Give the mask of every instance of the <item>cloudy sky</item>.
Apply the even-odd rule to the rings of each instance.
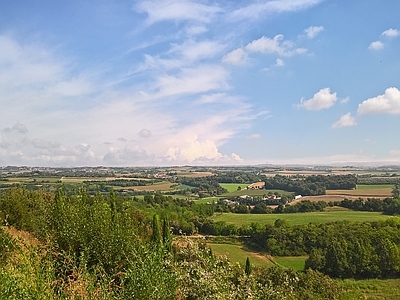
[[[222,165],[272,163],[295,163],[400,162],[400,0],[353,0],[237,0],[106,0],[22,1],[2,1],[0,5],[0,165],[59,166],[74,166],[209,165]]]

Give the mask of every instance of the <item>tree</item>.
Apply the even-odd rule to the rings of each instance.
[[[395,198],[399,198],[400,194],[399,183],[396,183],[394,188],[392,190],[392,196]]]
[[[162,238],[164,247],[169,251],[171,251],[172,247],[172,240],[169,223],[166,218],[163,219],[163,223]]]
[[[245,273],[248,277],[251,274],[252,270],[252,268],[249,257],[247,257],[246,262],[245,269]]]
[[[157,247],[161,245],[162,241],[162,239],[160,229],[160,225],[159,218],[157,214],[156,213],[153,217],[152,224],[152,233],[151,240]]]
[[[343,278],[348,276],[349,270],[348,262],[347,257],[347,244],[345,240],[339,241],[333,241],[328,247],[325,257],[325,266],[323,272],[333,277]]]

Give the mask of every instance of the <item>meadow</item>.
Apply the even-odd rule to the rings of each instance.
[[[338,221],[360,222],[367,221],[378,221],[386,219],[390,217],[378,212],[369,212],[347,211],[327,211],[325,212],[295,213],[291,214],[246,214],[220,213],[216,214],[212,217],[215,222],[222,221],[226,222],[228,224],[234,224],[238,226],[249,225],[252,223],[257,222],[263,225],[269,224],[273,225],[276,220],[279,219],[285,220],[291,225],[302,225],[310,223],[324,223]]]

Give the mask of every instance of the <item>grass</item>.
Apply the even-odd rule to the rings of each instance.
[[[197,204],[212,203],[213,201],[217,202],[219,199],[219,197],[206,197],[208,198],[203,198],[199,200],[195,200],[196,205]]]
[[[292,268],[298,271],[303,271],[305,266],[305,261],[306,261],[308,257],[306,256],[292,256],[288,257],[273,257],[273,259],[276,263],[277,264],[285,268]]]
[[[220,186],[223,188],[227,189],[229,193],[231,193],[237,191],[239,186],[241,189],[245,189],[252,183],[237,184],[239,183],[220,183]]]
[[[246,250],[242,245],[224,244],[219,244],[209,243],[208,245],[212,250],[215,255],[225,255],[230,261],[239,263],[242,265],[244,265],[247,257],[249,257],[251,264],[255,266],[260,266],[269,267],[275,264],[265,256],[261,255],[257,253]]]
[[[226,256],[232,262],[237,262],[244,266],[247,257],[249,257],[251,264],[255,266],[270,267],[274,265],[277,265],[284,268],[292,268],[296,270],[300,271],[304,270],[305,262],[307,258],[306,256],[294,257],[274,257],[268,256],[249,250],[241,244],[230,244],[224,243],[220,244],[216,243],[208,243],[208,245],[212,250],[215,255],[222,255]]]
[[[379,300],[383,299],[390,300],[395,300],[400,299],[400,279],[388,279],[384,280],[374,279],[362,280],[347,279],[343,280],[336,280],[342,288],[347,291],[346,296],[339,299],[347,300],[348,299],[358,299]]]
[[[232,197],[245,195],[254,196],[260,196],[267,195],[269,191],[273,193],[276,192],[282,195],[292,195],[293,193],[282,190],[269,190],[261,189],[259,190],[244,190],[236,191],[228,193],[221,194],[220,196],[228,197]]]
[[[359,184],[361,185],[357,185],[356,189],[359,190],[363,190],[380,189],[388,188],[392,189],[394,188],[394,184],[372,184],[374,185]]]
[[[149,185],[143,186],[139,186],[123,187],[119,187],[120,188],[125,189],[129,190],[127,189],[142,191],[169,191],[172,184],[171,182],[160,182],[162,183],[157,183]],[[115,188],[119,188],[117,187],[115,187]]]
[[[373,221],[386,220],[389,216],[376,212],[339,211],[331,211],[327,212],[296,213],[290,214],[238,214],[230,213],[216,214],[212,217],[214,221],[224,221],[228,224],[234,224],[240,226],[245,225],[249,225],[254,222],[257,222],[263,225],[268,224],[274,224],[275,220],[280,219],[286,220],[290,225],[299,225],[311,223],[322,223],[338,221],[350,221],[354,222]]]

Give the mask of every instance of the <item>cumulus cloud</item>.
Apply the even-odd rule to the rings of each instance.
[[[375,41],[371,43],[368,48],[372,50],[380,50],[384,48],[384,44],[380,41]]]
[[[304,31],[309,39],[313,39],[315,37],[321,32],[325,29],[324,28],[323,26],[312,26],[308,28],[304,30]]]
[[[28,129],[27,129],[26,125],[19,122],[16,122],[11,128],[7,127],[3,129],[3,132],[8,133],[14,132],[22,134],[24,134],[28,133]]]
[[[384,48],[386,46],[380,41],[374,41],[376,42],[372,42],[369,46],[368,49],[376,50],[380,50]]]
[[[139,164],[143,162],[143,161],[147,161],[148,156],[145,150],[138,146],[128,146],[122,149],[115,147],[111,147],[108,149],[108,153],[104,156],[103,161],[108,164],[115,165],[122,165],[128,162],[135,164]]]
[[[391,87],[386,89],[384,94],[376,97],[370,98],[366,100],[359,104],[358,108],[357,113],[362,114],[376,114],[380,113],[395,114],[400,114],[400,91],[395,87]]]
[[[240,48],[237,49],[232,51],[227,54],[222,58],[222,62],[229,64],[236,65],[236,66],[245,64],[247,59],[248,55],[244,49]]]
[[[347,114],[341,116],[339,120],[331,126],[333,127],[331,128],[337,128],[354,126],[357,125],[355,118],[355,117],[352,116],[351,113],[347,113]]]
[[[289,41],[285,41],[283,35],[279,34],[274,37],[275,38],[270,38],[263,36],[260,38],[251,42],[246,46],[246,50],[250,52],[257,52],[270,54],[274,53],[283,56],[291,56],[297,54],[301,54],[306,52],[306,49],[302,48],[294,48],[293,42]]]
[[[240,65],[244,65],[247,61],[249,54],[252,53],[273,54],[281,56],[288,57],[299,54],[305,53],[308,50],[304,48],[296,48],[293,42],[289,40],[285,40],[283,35],[279,34],[272,38],[267,37],[263,36],[261,38],[254,40],[249,43],[244,47],[236,49],[232,51],[227,54],[222,58],[222,62],[228,64],[239,66]],[[284,62],[281,58],[277,58],[275,66],[284,66]]]
[[[333,106],[338,99],[337,94],[336,92],[332,93],[331,94],[330,88],[324,88],[319,91],[320,92],[315,93],[313,97],[312,98],[305,101],[301,98],[301,103],[297,106],[300,108],[304,108],[308,110],[320,110],[329,108]]]
[[[396,37],[400,35],[400,31],[396,29],[391,28],[389,29],[384,31],[381,35],[388,37]]]

